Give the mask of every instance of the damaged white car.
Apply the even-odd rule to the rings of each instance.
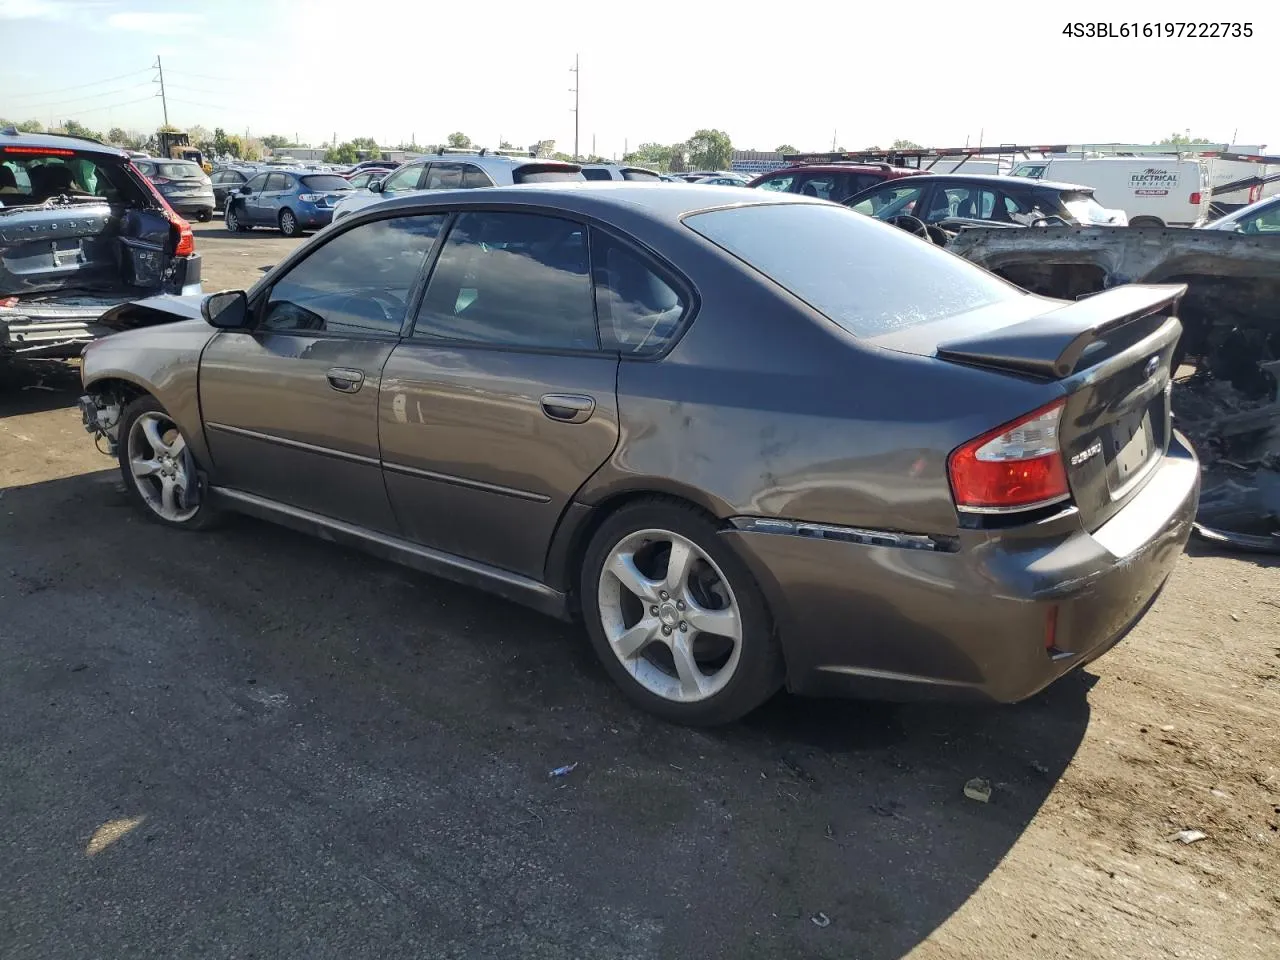
[[[85,343],[108,331],[97,323],[102,314],[119,304],[158,294],[201,294],[201,267],[190,225],[176,213],[133,166],[127,152],[93,141],[53,134],[24,134],[11,127],[0,130],[0,356],[59,358],[78,356]]]

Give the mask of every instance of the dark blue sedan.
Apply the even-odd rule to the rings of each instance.
[[[295,237],[307,230],[317,229],[330,224],[334,208],[343,197],[352,192],[352,186],[342,177],[330,174],[315,174],[298,171],[268,171],[257,174],[228,199],[225,212],[225,225],[229,231],[242,232],[256,226],[276,227],[286,236]]]

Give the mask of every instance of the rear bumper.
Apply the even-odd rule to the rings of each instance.
[[[204,211],[212,211],[215,207],[215,198],[211,191],[207,194],[191,195],[181,197],[165,198],[170,205],[178,214],[197,213]]]
[[[143,298],[158,292],[189,295],[202,293],[200,255],[174,258],[171,271],[161,291],[138,289],[136,296],[101,298],[69,296],[65,298],[25,302],[21,300],[13,307],[0,306],[0,355],[11,354],[43,358],[63,358],[78,357],[85,344],[109,332],[98,326],[97,321],[106,312],[123,302]]]
[[[1149,608],[1172,570],[1190,534],[1199,494],[1199,464],[1185,441],[1175,436],[1169,453],[1141,492],[1120,512],[1092,534],[1083,530],[1073,512],[1043,522],[1044,529],[1016,536],[966,533],[955,552],[868,545],[782,534],[729,531],[724,534],[747,559],[771,602],[786,655],[789,688],[800,693],[903,699],[939,698],[1014,702],[1033,695],[1065,673],[1101,655],[1121,639]],[[1047,627],[1054,620],[1053,648],[1046,649]]]
[[[307,227],[321,227],[326,226],[333,220],[334,208],[299,205],[296,211],[299,223]]]

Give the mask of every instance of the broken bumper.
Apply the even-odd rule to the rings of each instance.
[[[0,299],[0,354],[50,358],[77,357],[85,344],[110,332],[97,323],[98,319],[109,310],[128,300],[120,298],[97,298],[85,296],[25,302],[21,300],[9,307]],[[176,262],[173,280],[165,286],[184,295],[201,294],[201,260],[197,253]],[[138,300],[148,295],[146,291],[139,290]]]
[[[789,689],[803,694],[859,696],[894,700],[941,699],[1013,702],[1032,696],[1062,675],[1104,654],[1140,620],[1172,571],[1191,532],[1199,491],[1199,464],[1188,446],[1175,438],[1166,457],[1139,494],[1100,529],[1087,533],[1073,515],[1044,523],[1048,529],[1021,536],[964,536],[957,550],[929,549],[924,538],[887,535],[880,541],[857,543],[795,535],[731,530],[724,533],[750,565],[770,600],[785,654]]]

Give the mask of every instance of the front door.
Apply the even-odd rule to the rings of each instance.
[[[265,189],[270,175],[266,173],[262,173],[255,176],[242,188],[237,188],[247,192],[239,192],[240,201],[238,205],[241,221],[247,225],[257,222],[261,193]]]
[[[378,400],[384,365],[398,341],[407,307],[444,217],[389,217],[337,232],[281,275],[250,304],[255,320],[253,330],[219,333],[203,352],[200,375],[200,398],[217,484],[386,533],[396,531],[379,464]]]
[[[614,450],[618,437],[616,397],[617,354],[602,350],[596,328],[585,225],[540,214],[491,211],[460,213],[442,247],[409,338],[396,347],[383,372],[379,418],[386,487],[405,535],[425,545],[532,577],[542,577],[548,541],[569,499]]]
[[[269,174],[265,187],[258,197],[258,203],[255,213],[255,224],[270,226],[277,226],[279,214],[284,202],[284,198],[291,192],[292,178],[287,174],[277,172]]]

